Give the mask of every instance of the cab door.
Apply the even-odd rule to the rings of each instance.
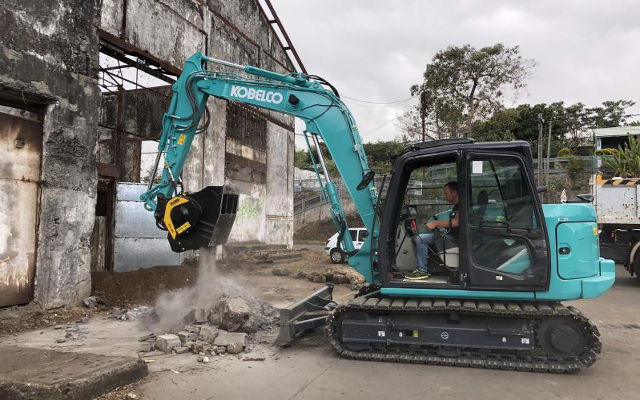
[[[521,291],[541,290],[547,288],[549,275],[549,246],[540,203],[533,182],[533,175],[520,154],[514,153],[495,153],[481,151],[468,153],[465,158],[465,176],[466,180],[465,211],[461,216],[465,229],[467,282],[469,288]]]

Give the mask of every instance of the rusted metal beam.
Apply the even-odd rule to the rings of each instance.
[[[264,0],[271,14],[272,18],[268,20],[270,24],[272,20],[274,20],[283,36],[286,42],[286,45],[280,41],[279,36],[278,39],[283,49],[287,55],[289,50],[292,53],[296,61],[301,72],[307,74],[307,71],[289,37],[270,0]]]
[[[163,70],[172,75],[179,76],[183,70],[169,63],[158,58],[143,50],[132,45],[124,40],[117,37],[101,29],[99,31],[99,37],[102,41],[115,47],[115,50],[122,50],[130,55],[136,56]]]

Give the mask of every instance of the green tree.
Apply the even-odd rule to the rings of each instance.
[[[398,154],[404,149],[405,145],[398,141],[379,141],[374,143],[365,143],[364,148],[367,155],[369,166],[374,171],[379,174],[389,173],[391,171],[392,161],[393,157]]]
[[[589,122],[592,127],[597,128],[603,128],[621,126],[626,122],[627,116],[627,109],[635,105],[635,102],[628,100],[619,100],[615,101],[604,101],[602,107],[597,107],[589,109]]]
[[[369,167],[373,170],[380,174],[391,172],[392,161],[393,157],[404,149],[405,145],[399,141],[379,141],[374,143],[365,143],[364,148],[368,161]],[[313,170],[312,162],[307,150],[301,150],[295,149],[294,162],[295,167],[308,170]],[[338,171],[335,162],[332,158],[325,143],[320,143],[320,147],[323,153],[329,174],[332,176],[338,176]],[[317,162],[317,155],[315,146],[312,146],[312,151]]]
[[[426,67],[423,83],[411,87],[411,94],[419,97],[419,104],[411,112],[418,115],[421,130],[426,130],[426,124],[433,126],[434,133],[426,136],[433,138],[473,136],[474,123],[485,119],[503,107],[502,99],[506,90],[519,90],[525,86],[525,79],[536,62],[522,58],[518,46],[510,48],[500,44],[477,49],[469,45],[458,47],[451,46],[437,53]]]

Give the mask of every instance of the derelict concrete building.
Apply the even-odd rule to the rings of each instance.
[[[239,64],[249,64],[281,72],[293,71],[301,67],[282,27],[269,2],[254,0],[67,0],[52,1],[7,0],[0,3],[0,150],[4,156],[0,158],[0,223],[0,306],[37,301],[47,308],[76,304],[91,293],[91,269],[114,269],[119,244],[124,251],[142,251],[157,238],[117,236],[129,228],[118,228],[118,220],[131,220],[130,215],[120,214],[118,193],[120,182],[144,182],[149,168],[145,161],[159,136],[161,117],[168,105],[171,84],[179,74],[185,59],[197,51]],[[254,242],[292,246],[293,227],[293,182],[294,118],[218,99],[208,100],[213,118],[208,130],[196,138],[183,177],[187,190],[196,190],[207,185],[230,185],[240,196],[238,214],[229,242]],[[143,218],[153,220],[151,213],[146,213]],[[127,201],[126,187],[121,198]]]

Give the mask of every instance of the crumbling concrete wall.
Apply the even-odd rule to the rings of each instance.
[[[140,175],[146,175],[146,171],[141,171],[141,140],[157,140],[161,132],[162,126],[162,115],[169,108],[170,94],[170,86],[147,89],[126,90],[118,93],[106,92],[102,94],[99,116],[99,138],[97,156],[98,162],[114,164],[118,172],[118,181],[123,182],[140,182]]]
[[[76,304],[90,294],[90,239],[93,227],[96,192],[96,169],[94,151],[97,138],[97,116],[100,94],[95,77],[98,49],[99,0],[61,0],[54,2],[44,2],[36,0],[3,0],[0,4],[0,99],[18,107],[37,108],[43,112],[43,142],[35,287],[34,299],[49,308]]]
[[[267,243],[293,245],[293,210],[292,197],[294,137],[294,120],[291,116],[244,106],[230,107],[224,100],[210,99],[208,105],[212,114],[212,121],[207,131],[195,139],[183,173],[186,191],[194,191],[208,185],[225,185],[240,195],[238,217],[229,237],[230,242],[257,241]],[[217,58],[240,64],[249,64],[284,73],[293,68],[275,33],[262,12],[257,0],[212,0],[206,1],[146,0],[103,0],[101,28],[159,59],[180,68],[186,59],[197,50]],[[266,140],[255,140],[264,133]],[[240,129],[243,135],[232,135]]]

